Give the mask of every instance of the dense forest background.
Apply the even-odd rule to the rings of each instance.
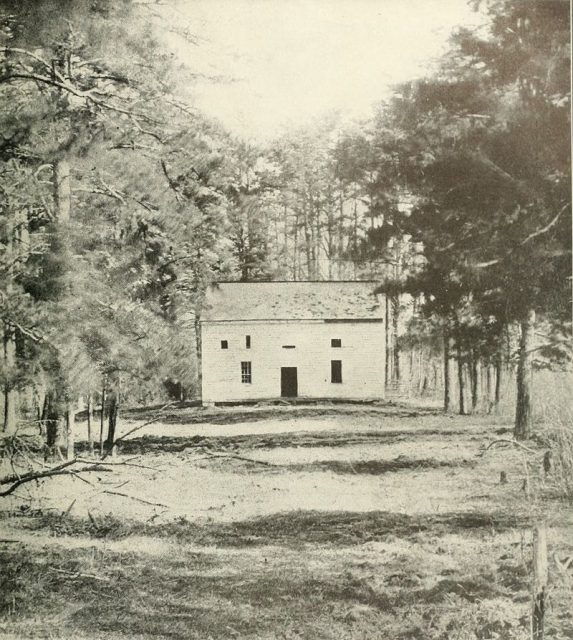
[[[489,0],[475,5],[489,17],[486,27],[453,33],[449,51],[432,74],[398,87],[368,120],[347,124],[336,114],[258,145],[239,140],[185,99],[195,75],[166,49],[164,31],[178,29],[151,11],[155,3],[132,0],[1,1],[0,6],[0,308],[3,326],[3,356],[0,369],[5,436],[25,425],[41,425],[50,455],[59,455],[62,442],[73,457],[75,416],[81,410],[104,407],[107,446],[112,447],[119,407],[199,397],[197,331],[205,288],[217,280],[374,280],[386,295],[388,363],[384,378],[389,394],[440,394],[448,412],[495,411],[507,380],[516,388],[515,436],[526,439],[532,432],[533,369],[568,367],[571,359],[570,3],[559,0]],[[184,29],[177,36],[193,39]]]

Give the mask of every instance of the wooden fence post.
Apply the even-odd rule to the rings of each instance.
[[[532,605],[531,640],[543,640],[544,636],[544,621],[546,593],[548,578],[547,541],[546,525],[543,523],[535,526],[533,536],[533,576]]]

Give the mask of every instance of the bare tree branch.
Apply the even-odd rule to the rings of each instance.
[[[15,53],[16,54],[23,55],[33,59],[42,64],[50,73],[53,71],[52,67],[53,66],[41,57],[34,53],[24,49],[11,47],[1,47],[0,52],[7,56]]]
[[[159,409],[157,415],[152,419],[142,424],[135,427],[116,439],[113,443],[112,448],[116,446],[119,442],[123,440],[128,436],[136,432],[145,427],[158,421],[162,417],[161,412],[168,407],[176,403],[174,402],[169,402]],[[110,450],[102,457],[102,461],[106,459],[110,454]]]
[[[167,508],[169,506],[162,503],[157,503],[153,502],[134,496],[120,492],[106,490],[102,493],[110,495],[114,495],[127,498],[145,504],[153,506],[157,506]]]
[[[153,470],[157,472],[156,468],[126,461],[105,462],[104,459],[94,461],[78,457],[53,467],[46,468],[21,474],[16,473],[0,478],[0,485],[11,485],[5,490],[0,492],[0,497],[4,497],[11,494],[19,487],[24,484],[34,481],[61,475],[71,475],[91,485],[91,483],[78,474],[88,472],[103,471],[102,467],[107,467],[128,466]],[[73,465],[89,462],[87,466],[77,469],[71,469]],[[136,428],[141,428],[151,423],[149,422]]]
[[[228,454],[224,453],[220,454],[211,453],[207,451],[207,456],[201,459],[211,459],[218,458],[235,459],[261,465],[269,467],[276,467],[273,463],[268,462],[245,457],[234,454]]]
[[[570,203],[566,203],[559,211],[553,219],[546,225],[529,234],[526,238],[519,243],[520,247],[526,244],[535,238],[548,232],[558,221],[561,216],[567,209],[570,205]],[[477,263],[471,265],[475,268],[486,268],[498,264],[512,255],[512,251],[509,251],[505,256],[485,262]],[[555,253],[547,254],[547,257],[560,257],[567,254],[565,252],[557,252]]]
[[[11,486],[4,491],[0,492],[0,498],[10,494],[23,484],[36,480],[61,475],[66,475],[70,474],[70,470],[68,468],[75,464],[76,460],[75,459],[43,471],[34,471],[22,474],[22,475],[15,474],[1,478],[0,479],[0,485],[10,484]]]
[[[520,246],[525,244],[534,238],[539,236],[549,231],[557,222],[563,213],[570,205],[570,203],[566,203],[560,210],[557,214],[546,226],[539,229],[527,236],[520,244]]]
[[[105,188],[101,189],[96,186],[94,186],[87,188],[75,188],[71,191],[78,193],[90,193],[96,195],[106,196],[117,200],[123,204],[126,204],[125,200],[128,199],[134,201],[149,212],[153,212],[158,210],[151,205],[135,197],[107,186],[102,180],[102,183]]]
[[[100,108],[126,115],[133,119],[138,119],[143,120],[152,124],[161,124],[159,121],[145,114],[128,110],[96,97],[92,94],[97,93],[109,97],[109,94],[100,91],[96,88],[83,91],[76,88],[67,81],[58,80],[32,73],[10,73],[0,76],[0,83],[6,82],[15,79],[33,80],[37,82],[53,86],[69,93],[79,98],[88,100]]]
[[[499,443],[508,444],[514,445],[521,448],[530,453],[535,454],[540,453],[524,445],[518,441],[504,438],[500,438],[493,441],[487,445],[487,446],[479,456],[483,456],[490,448]]]
[[[165,161],[161,158],[160,162],[163,172],[166,178],[171,189],[174,191],[176,200],[180,203],[182,200],[181,195],[176,185],[170,176],[167,169]]]

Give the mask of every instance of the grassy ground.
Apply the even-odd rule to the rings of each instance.
[[[566,562],[573,554],[573,512],[568,504],[554,498],[554,482],[542,472],[543,446],[532,443],[533,453],[498,442],[485,452],[484,444],[508,437],[510,425],[490,417],[446,417],[433,410],[382,406],[302,407],[196,410],[170,411],[164,419],[133,434],[122,446],[119,466],[78,477],[55,478],[23,491],[5,503],[0,526],[0,636],[7,638],[253,638],[528,639],[531,524],[544,518],[549,526],[550,583],[546,638],[572,638],[573,565]],[[500,471],[505,471],[508,483],[500,484]],[[125,432],[138,422],[123,425]]]

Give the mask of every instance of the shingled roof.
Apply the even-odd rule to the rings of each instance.
[[[325,320],[377,320],[382,318],[382,309],[379,298],[373,293],[378,283],[353,281],[289,282],[227,282],[215,284],[208,290],[201,321],[266,320],[320,319]]]

